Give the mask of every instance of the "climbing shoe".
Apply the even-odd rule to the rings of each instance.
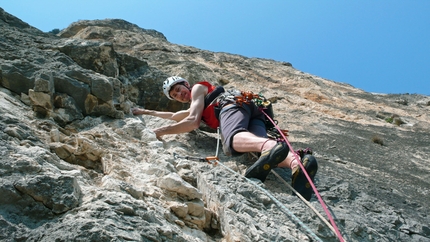
[[[293,170],[292,181],[292,187],[307,200],[309,201],[310,200],[313,193],[313,190],[310,184],[300,166],[297,169]],[[307,154],[306,154],[302,157],[301,161],[307,173],[313,182],[318,169],[318,166],[317,161],[314,156]],[[294,193],[293,191],[293,195],[295,195]]]
[[[278,142],[272,149],[264,151],[256,162],[252,166],[248,168],[245,174],[245,177],[250,178],[256,178],[264,182],[270,171],[270,170],[274,168],[287,157],[289,150],[285,142]]]

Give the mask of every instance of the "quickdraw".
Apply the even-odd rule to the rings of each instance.
[[[265,101],[266,100],[262,95],[256,94],[250,91],[241,91],[240,94],[242,95],[238,96],[235,96],[235,101],[240,105],[242,105],[244,103],[248,104],[251,102],[257,103],[258,102],[259,104]],[[269,103],[270,105],[270,102]]]
[[[206,162],[210,164],[217,165],[219,160],[220,159],[216,156],[201,157],[189,156],[183,156],[176,154],[178,153],[173,153],[173,157],[176,159],[181,158],[181,159],[192,160],[202,162]]]
[[[273,110],[272,103],[268,100],[261,94],[256,94],[250,91],[241,91],[239,96],[239,91],[231,92],[231,94],[236,94],[234,97],[235,102],[239,104],[240,106],[244,103],[248,104],[252,102],[261,110],[264,110],[264,113],[268,115],[268,117],[265,117],[265,124],[267,133],[269,137],[278,140],[283,140],[283,136],[288,136],[288,130],[284,129],[277,129],[274,124],[278,124],[278,121],[274,119],[274,114]]]

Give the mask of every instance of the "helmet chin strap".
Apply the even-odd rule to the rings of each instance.
[[[186,82],[181,82],[183,83],[178,83],[186,87],[190,92],[190,98],[191,96],[191,91],[192,89],[189,85],[188,83],[188,86]],[[191,103],[191,97],[190,100],[186,103]]]
[[[187,89],[191,91],[192,88],[184,82],[180,83],[185,86]]]

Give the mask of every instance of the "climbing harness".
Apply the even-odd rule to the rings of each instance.
[[[219,103],[215,107],[216,118],[218,118],[220,111],[225,104],[235,103],[241,106],[245,103],[245,104],[249,104],[252,102],[258,107],[264,110],[266,114],[270,117],[270,121],[266,116],[265,119],[265,125],[268,136],[271,138],[278,140],[282,139],[282,136],[278,132],[274,124],[278,123],[274,118],[274,113],[272,103],[261,94],[256,94],[250,91],[241,91],[234,89],[226,90],[222,89],[224,92],[217,92],[217,97],[209,100],[212,100],[210,104]],[[280,130],[286,136],[288,136],[288,130]],[[205,100],[205,107],[206,105],[206,98]],[[271,120],[274,122],[272,124]]]
[[[260,94],[256,94],[252,92],[248,91],[247,92],[241,91],[239,95],[238,96],[236,92],[236,97],[235,95],[234,99],[239,106],[241,106],[245,103],[248,104],[252,102],[258,107],[264,109],[269,116],[271,120],[274,120],[274,115],[273,110],[272,103],[268,100],[262,95]],[[274,126],[272,122],[267,118],[265,118],[264,123],[266,127],[266,130],[273,130]],[[278,123],[276,120],[273,122]]]

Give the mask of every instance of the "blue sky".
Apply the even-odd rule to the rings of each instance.
[[[369,92],[388,93],[414,93],[430,95],[430,0],[368,0],[352,1],[330,0],[249,0],[245,1],[233,0],[159,0],[155,1],[143,0],[78,0],[70,1],[48,0],[0,0],[0,7],[9,13],[37,28],[46,32],[56,28],[63,29],[73,22],[80,20],[115,18],[123,19],[146,29],[154,29],[163,33],[170,42],[217,52],[223,52],[290,62],[296,69],[334,81],[347,83]]]

